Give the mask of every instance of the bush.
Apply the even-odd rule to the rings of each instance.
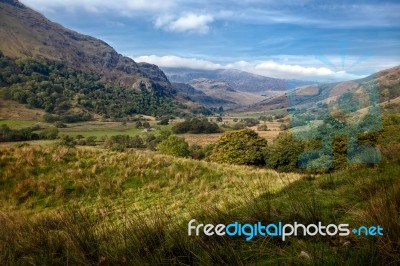
[[[56,127],[50,127],[43,130],[43,131],[39,133],[39,137],[42,139],[48,139],[52,140],[57,139],[59,131]]]
[[[162,118],[158,123],[158,125],[168,125],[169,123],[169,119],[167,118]]]
[[[233,128],[231,129],[238,130],[246,128],[245,124],[241,123],[237,123],[231,127]]]
[[[252,118],[244,118],[246,119],[242,119],[241,122],[247,127],[252,127],[258,125],[260,123],[259,120]]]
[[[157,149],[162,153],[174,156],[183,157],[188,157],[190,156],[190,152],[188,143],[182,138],[175,135],[171,135],[166,139],[161,142],[157,145]]]
[[[67,125],[60,121],[58,121],[54,123],[55,127],[60,128],[66,128],[67,126]]]
[[[224,133],[215,145],[211,154],[210,159],[217,162],[224,163],[238,164],[251,165],[265,165],[265,157],[267,145],[267,140],[260,137],[257,133],[252,130],[248,129],[242,129],[244,130],[232,131]]]
[[[74,138],[68,135],[66,135],[62,137],[60,143],[59,141],[59,145],[64,146],[71,148],[74,148],[76,145],[77,144]]]
[[[259,125],[257,128],[258,131],[268,131],[269,130],[267,125],[263,124],[264,125]]]
[[[280,130],[283,131],[285,131],[289,129],[289,126],[286,124],[281,124],[280,126]]]
[[[143,122],[142,126],[145,128],[151,128],[151,126],[149,122]]]
[[[205,158],[205,153],[203,149],[200,145],[194,144],[192,145],[191,145],[189,149],[191,154],[192,159],[201,160]]]
[[[143,126],[142,122],[141,121],[137,121],[135,125],[136,128],[142,128]]]
[[[96,146],[96,141],[97,137],[95,136],[90,136],[86,138],[86,145],[91,146]]]

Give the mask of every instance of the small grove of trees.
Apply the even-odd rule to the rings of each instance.
[[[244,130],[231,131],[224,133],[215,145],[210,156],[210,160],[215,162],[236,164],[251,165],[265,165],[265,161],[267,149],[267,140],[260,137],[257,133],[252,130],[248,129],[242,129]]]
[[[220,129],[216,123],[212,123],[205,119],[192,118],[180,123],[175,124],[172,128],[172,130],[175,134],[192,133],[196,134],[205,133],[217,133],[222,131]]]
[[[195,144],[194,145],[190,145],[182,138],[176,135],[172,135],[172,131],[162,130],[159,135],[149,134],[132,136],[126,135],[118,135],[108,138],[105,143],[105,147],[115,151],[124,151],[129,148],[157,150],[164,154],[180,157],[188,157],[199,160],[203,159],[211,154],[213,145],[211,144],[203,147]],[[85,142],[85,144],[81,144],[82,141],[88,141],[89,136],[86,140],[82,139],[74,142],[80,145],[91,145]],[[91,143],[96,146],[95,139],[94,138]]]
[[[29,127],[21,129],[12,129],[6,125],[2,125],[0,128],[0,142],[26,141],[33,140],[46,139],[50,139],[52,140],[57,138],[59,132],[57,128],[53,127],[43,129],[37,126],[33,127]]]

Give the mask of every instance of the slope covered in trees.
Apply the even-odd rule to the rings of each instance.
[[[144,114],[157,116],[163,114],[179,114],[177,106],[169,97],[165,96],[162,87],[155,84],[150,92],[143,83],[140,90],[108,84],[101,81],[99,75],[85,73],[74,69],[61,62],[50,61],[43,59],[28,58],[20,59],[12,59],[0,53],[0,90],[3,96],[34,108],[40,108],[53,115],[52,117],[46,116],[50,120],[61,120],[65,122],[72,122],[92,119],[92,114],[98,114],[106,118],[120,118],[135,114]]]

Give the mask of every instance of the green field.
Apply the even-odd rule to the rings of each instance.
[[[0,125],[6,125],[10,127],[11,128],[19,129],[20,128],[29,127],[37,125],[40,125],[46,127],[46,126],[50,126],[51,124],[43,122],[34,121],[30,120],[20,120],[12,119],[14,120],[5,119],[4,120],[0,120]]]
[[[121,122],[113,122],[91,121],[86,122],[74,123],[67,123],[65,128],[59,128],[59,136],[67,135],[74,136],[81,135],[85,137],[91,136],[102,137],[108,137],[118,135],[128,135],[133,136],[144,132],[144,128],[136,128],[135,123],[133,122],[128,122],[124,124]],[[15,120],[0,120],[0,125],[6,125],[13,129],[17,129],[34,126],[38,125],[44,128],[50,127],[53,125],[49,123],[35,121],[25,120]],[[154,121],[149,123],[154,127],[155,131],[163,129],[170,129],[172,125],[163,126],[157,125]]]

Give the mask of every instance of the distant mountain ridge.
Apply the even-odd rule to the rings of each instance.
[[[291,107],[295,106],[298,107],[300,106],[305,107],[327,100],[330,96],[329,94],[335,86],[342,86],[346,87],[346,84],[361,84],[352,91],[360,90],[364,87],[376,87],[379,98],[379,103],[388,102],[389,104],[391,99],[392,100],[400,97],[400,65],[389,69],[383,70],[361,79],[350,81],[331,83],[325,83],[317,85],[303,86],[301,89],[305,91],[308,89],[313,90],[316,88],[318,92],[312,97],[299,97],[295,99],[292,99]],[[249,105],[239,111],[261,111],[269,109],[282,108],[288,108],[288,99],[286,94],[283,94],[268,98],[253,105]]]
[[[144,63],[137,63],[130,58],[120,55],[110,46],[106,43],[98,39],[72,31],[56,23],[52,22],[39,13],[27,7],[16,0],[0,0],[0,49],[5,55],[16,58],[23,57],[43,57],[47,59],[66,62],[70,67],[86,72],[96,73],[105,81],[120,85],[120,86],[136,88],[138,90],[144,86],[150,91],[155,87],[162,88],[166,96],[170,96],[173,92],[170,82],[163,72],[155,65]]]
[[[220,81],[224,82],[233,89],[238,91],[252,93],[258,95],[268,95],[272,92],[279,92],[297,87],[314,83],[313,82],[297,80],[272,78],[254,74],[239,70],[231,69],[204,70],[184,68],[174,68],[162,67],[162,68],[171,82],[187,83],[190,84],[193,80],[202,78],[214,81]]]

